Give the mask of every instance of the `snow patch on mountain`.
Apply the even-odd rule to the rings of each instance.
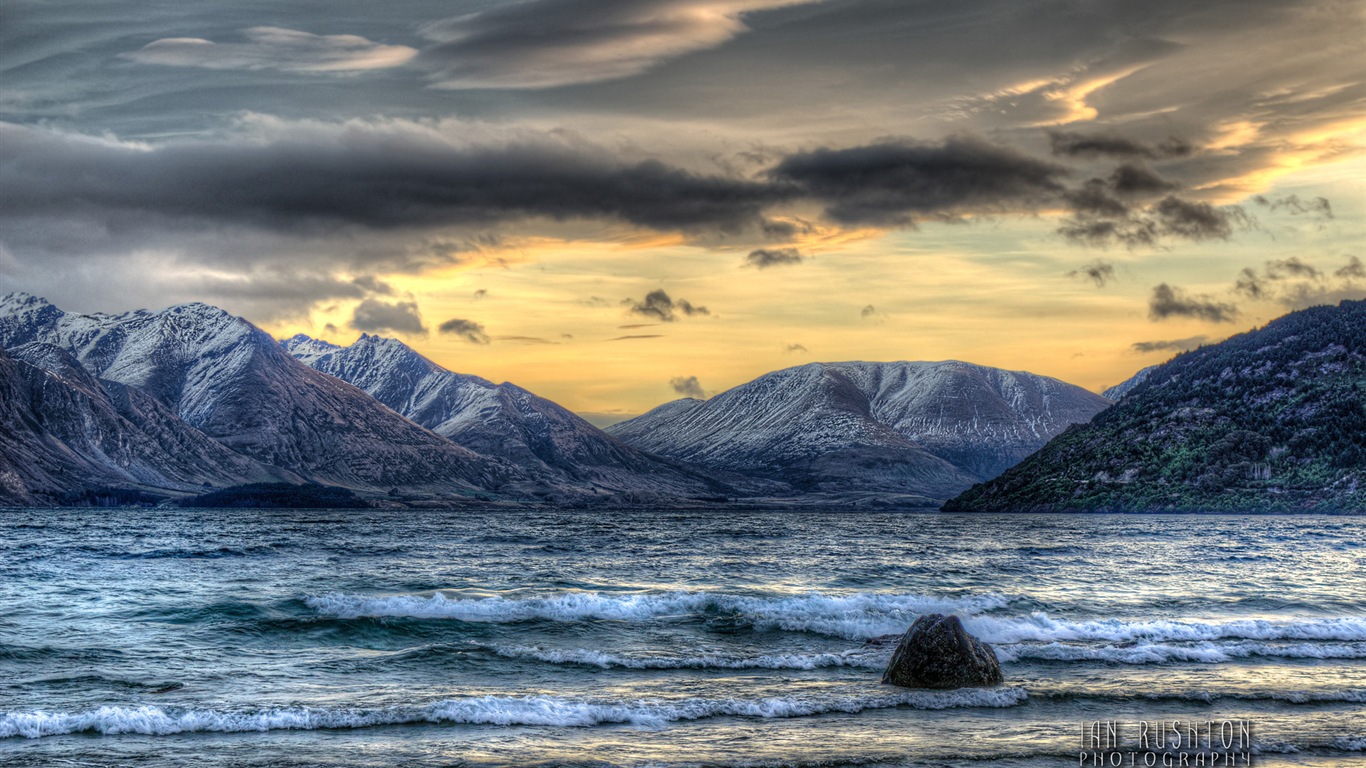
[[[223,310],[197,302],[160,310],[88,315],[64,312],[46,301],[25,293],[0,297],[0,347],[13,348],[32,343],[48,344],[68,352],[80,367],[99,380],[121,384],[151,396],[193,428],[247,458],[290,471],[303,478],[362,490],[415,489],[459,494],[501,489],[525,479],[511,465],[465,450],[395,414],[358,389],[305,366],[286,353],[267,333]]]
[[[808,490],[834,491],[855,488],[876,488],[942,498],[1006,470],[1071,424],[1084,423],[1111,403],[1104,398],[1052,378],[953,361],[939,362],[815,363],[773,372],[705,401],[679,400],[608,428],[608,432],[637,447],[713,468],[767,474]]]
[[[454,442],[482,454],[500,457],[564,484],[603,491],[649,490],[688,496],[725,494],[729,488],[695,471],[628,446],[564,408],[511,383],[496,384],[477,376],[449,371],[395,339],[366,334],[346,348],[301,334],[281,343],[284,349],[310,367],[359,387],[386,406]]]

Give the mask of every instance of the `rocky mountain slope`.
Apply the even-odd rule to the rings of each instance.
[[[1121,383],[1106,389],[1102,392],[1102,396],[1113,401],[1117,401],[1121,399],[1137,386],[1147,379],[1147,378],[1158,366],[1154,365],[1141,369],[1128,379]]]
[[[22,293],[0,297],[0,347],[9,349],[39,342],[63,350],[94,378],[123,385],[149,396],[191,427],[243,457],[290,472],[304,479],[369,491],[383,491],[393,488],[452,494],[513,490],[525,477],[506,462],[483,457],[410,422],[351,385],[313,370],[288,355],[271,337],[240,318],[204,304],[179,305],[164,310],[85,315],[64,312],[44,300]]]
[[[426,358],[398,340],[365,334],[346,348],[300,334],[282,343],[284,348],[308,366],[360,388],[385,405],[422,426],[483,455],[500,457],[559,483],[580,486],[582,490],[651,492],[687,496],[723,496],[734,491],[701,473],[628,446],[559,405],[509,383],[495,384],[479,377],[451,372]]]
[[[58,504],[90,499],[108,489],[202,491],[205,485],[219,487],[266,481],[299,481],[292,473],[251,460],[224,447],[184,422],[156,399],[130,386],[94,379],[63,349],[36,341],[0,353],[0,504]]]
[[[1154,370],[1113,407],[1087,425],[1068,430],[1030,458],[993,481],[976,486],[950,502],[945,509],[996,511],[1366,511],[1366,301],[1344,301],[1340,305],[1316,307],[1289,314],[1259,329],[1178,356]]]
[[[753,474],[785,482],[801,493],[834,493],[865,491],[913,494],[942,500],[1015,464],[1071,424],[1084,423],[1111,404],[1103,397],[1051,378],[953,362],[816,363],[774,372],[705,401],[683,400],[668,403],[641,416],[609,427],[606,431],[639,448],[712,468]]]

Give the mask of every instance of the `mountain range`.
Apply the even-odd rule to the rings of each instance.
[[[678,400],[604,433],[565,408],[519,387],[446,370],[397,340],[368,335],[345,347],[300,335],[281,343],[243,319],[202,303],[113,314],[71,314],[38,297],[16,292],[0,299],[0,503],[32,505],[180,498],[262,483],[317,484],[360,494],[374,503],[453,505],[468,503],[643,504],[792,501],[830,503],[875,497],[910,506],[930,506],[1007,467],[1069,424],[1087,420],[1109,401],[1057,380],[960,363],[823,363],[775,372],[707,401]]]
[[[1366,301],[1344,301],[1337,306],[1319,306],[1288,314],[1259,329],[1181,355],[1148,371],[1117,403],[1086,425],[1069,428],[1038,452],[996,479],[975,486],[949,502],[945,509],[961,511],[1285,511],[1366,512]]]
[[[432,362],[398,340],[365,334],[345,348],[300,334],[282,343],[285,349],[297,359],[316,370],[356,386],[386,406],[419,425],[483,455],[497,457],[564,485],[583,484],[602,493],[637,492],[689,497],[735,494],[735,489],[689,467],[633,448],[614,438],[568,410],[511,383],[496,384],[476,376],[451,372]]]
[[[473,497],[526,479],[513,466],[480,455],[415,425],[350,385],[315,371],[293,359],[272,337],[241,319],[204,304],[189,304],[158,311],[84,315],[65,312],[44,300],[21,293],[0,297],[0,346],[51,375],[42,380],[49,388],[71,385],[63,397],[79,399],[81,385],[98,400],[96,389],[118,398],[120,392],[146,408],[122,413],[134,433],[155,429],[144,420],[160,421],[190,444],[203,448],[197,456],[185,455],[175,483],[148,483],[172,491],[184,491],[186,484],[216,486],[234,485],[239,478],[270,476],[299,479],[367,491],[401,490]],[[84,460],[101,464],[117,474],[131,465],[159,462],[156,454],[126,454],[122,459],[80,447],[97,443],[91,436],[71,436],[62,442]],[[61,437],[46,425],[75,418],[59,403],[47,402],[32,425],[49,443]],[[69,491],[65,484],[33,488],[50,498]],[[221,462],[221,450],[236,456]]]

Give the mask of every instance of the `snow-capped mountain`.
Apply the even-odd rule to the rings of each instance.
[[[346,348],[300,334],[282,343],[283,347],[308,366],[359,387],[385,405],[422,426],[478,453],[503,458],[557,482],[610,491],[647,490],[691,496],[724,494],[729,489],[702,474],[624,444],[559,405],[509,383],[496,384],[476,376],[452,372],[431,361],[396,339],[365,334]]]
[[[35,341],[0,353],[0,504],[59,503],[83,492],[112,488],[192,491],[257,482],[300,480],[290,472],[259,463],[232,451],[185,423],[155,398],[135,388],[93,378],[64,349]]]
[[[13,348],[37,342],[64,350],[91,375],[150,395],[190,426],[244,457],[295,473],[302,478],[364,490],[415,489],[447,494],[502,488],[523,475],[507,463],[478,455],[404,419],[353,386],[315,371],[292,358],[268,334],[220,309],[197,303],[153,311],[84,315],[64,312],[43,299],[20,293],[0,297],[0,348]]]
[[[772,476],[809,491],[871,490],[896,491],[942,499],[1006,470],[1070,425],[1087,422],[1111,402],[1078,387],[1046,377],[951,361],[947,362],[817,363],[773,372],[706,401],[683,400],[665,404],[641,416],[609,427],[606,431],[639,448],[713,468]]]
[[[1160,364],[1146,367],[1140,370],[1127,380],[1117,385],[1108,388],[1101,393],[1104,397],[1113,401],[1117,401],[1124,397],[1134,388],[1145,381],[1153,371],[1160,367]]]

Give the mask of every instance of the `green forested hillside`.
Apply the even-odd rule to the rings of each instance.
[[[1157,369],[1121,401],[1085,425],[1070,428],[1033,455],[995,480],[975,486],[943,507],[951,511],[1321,511],[1366,512],[1366,301],[1344,301],[1338,306],[1314,307],[1284,316],[1259,329],[1180,355]]]

